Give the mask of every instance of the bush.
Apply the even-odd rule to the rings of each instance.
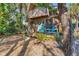
[[[57,41],[61,41],[63,38],[63,34],[56,33],[54,36],[55,36]]]

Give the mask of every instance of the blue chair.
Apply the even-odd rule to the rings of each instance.
[[[37,31],[40,32],[44,33],[45,32],[45,28],[43,23],[41,23],[38,27]]]
[[[46,33],[53,34],[51,33],[56,33],[57,32],[57,28],[53,25],[49,26],[46,26]]]
[[[54,26],[52,26],[52,32],[57,32],[57,28]]]

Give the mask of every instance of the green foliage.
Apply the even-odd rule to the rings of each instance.
[[[55,37],[57,41],[61,41],[63,38],[63,34],[55,33],[57,34],[54,34]]]
[[[5,35],[12,34],[22,30],[22,26],[23,26],[21,17],[23,16],[22,13],[19,12],[15,12],[16,8],[19,8],[19,5],[18,4],[6,4],[5,2],[4,4],[0,4],[0,34],[5,34]],[[18,6],[18,7],[17,7]],[[13,18],[12,18],[13,17]]]
[[[21,17],[24,15],[20,13],[16,13],[16,22],[15,27],[16,25],[16,30],[21,31],[23,27],[22,21]]]
[[[37,6],[35,7],[42,8],[48,8],[49,10],[49,12],[54,13],[58,12],[56,11],[58,10],[54,8],[50,5],[52,4],[46,3],[39,3],[35,4]]]
[[[79,4],[75,3],[77,4],[73,3],[71,4],[70,5],[70,13],[73,14],[79,13]]]
[[[7,4],[0,4],[0,12],[1,10],[0,15],[0,32],[1,34],[5,33],[8,25],[7,23],[8,19],[7,21],[8,16],[8,12],[9,12],[7,8],[8,8]]]

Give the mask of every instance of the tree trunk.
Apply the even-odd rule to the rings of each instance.
[[[64,49],[63,49],[65,53],[65,55],[69,56],[70,54],[71,56],[71,23],[70,19],[67,19],[68,21],[67,25],[68,24],[64,29],[64,36],[63,43]]]
[[[61,23],[61,18],[63,6],[63,3],[58,3],[58,9],[59,11],[58,18],[60,21]]]

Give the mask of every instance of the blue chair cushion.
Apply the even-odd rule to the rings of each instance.
[[[45,29],[44,24],[41,23],[38,27],[37,31],[40,32],[45,32]]]
[[[52,26],[52,32],[56,32],[56,30],[57,30],[55,26]]]

